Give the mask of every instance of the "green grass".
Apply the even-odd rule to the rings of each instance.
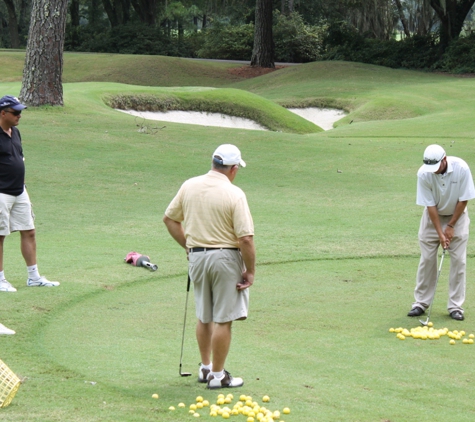
[[[415,176],[426,144],[437,142],[475,168],[473,80],[344,63],[314,63],[285,69],[242,83],[228,78],[225,64],[180,60],[183,69],[175,66],[176,59],[134,57],[136,67],[145,69],[139,74],[126,70],[131,56],[65,54],[65,106],[25,110],[20,124],[27,165],[27,182],[37,218],[39,269],[45,276],[63,282],[58,289],[33,289],[25,287],[26,271],[20,254],[18,234],[5,241],[5,274],[19,292],[0,294],[0,322],[17,331],[15,336],[0,336],[0,357],[25,381],[10,406],[0,410],[2,421],[182,421],[194,419],[184,409],[169,413],[168,407],[184,401],[188,406],[199,394],[214,402],[218,392],[208,392],[196,379],[199,357],[194,336],[194,304],[190,299],[182,368],[195,376],[181,379],[178,374],[186,285],[187,260],[184,253],[169,236],[160,218],[184,179],[207,172],[211,154],[219,143],[237,143],[248,166],[240,170],[235,183],[246,191],[255,222],[258,259],[256,282],[251,291],[250,319],[234,324],[234,338],[227,366],[232,373],[245,379],[245,386],[232,392],[236,398],[245,393],[258,401],[265,394],[271,396],[270,409],[292,408],[285,422],[318,421],[431,422],[452,420],[473,421],[475,410],[473,402],[475,371],[471,363],[474,345],[449,345],[447,338],[436,341],[399,340],[387,331],[391,327],[415,327],[417,322],[405,316],[411,305],[418,258],[417,230],[422,209],[415,205]],[[112,110],[103,102],[109,95],[156,95],[166,92],[165,87],[189,87],[169,90],[175,93],[219,92],[225,94],[239,90],[251,92],[257,103],[341,105],[351,112],[333,131],[301,135],[282,132],[264,132],[166,123],[165,128],[141,134],[134,118]],[[475,292],[470,281],[475,270],[474,236],[469,242],[466,322],[450,321],[446,311],[448,264],[443,270],[431,318],[436,326],[475,332]],[[0,81],[1,93],[19,94],[22,52],[1,51],[0,57],[9,70]],[[156,273],[124,264],[123,259],[132,249],[149,255],[160,267]],[[166,83],[154,82],[149,60],[168,75]],[[150,127],[162,127],[163,123],[147,122]],[[106,74],[123,76],[121,83]],[[151,398],[152,393],[161,394],[158,401]],[[203,412],[202,420],[213,420]]]

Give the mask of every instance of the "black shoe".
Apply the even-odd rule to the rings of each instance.
[[[464,320],[464,316],[462,312],[457,310],[450,313],[450,317],[455,320],[462,321]]]
[[[412,317],[416,317],[421,315],[426,311],[420,307],[416,306],[408,312],[407,316]]]

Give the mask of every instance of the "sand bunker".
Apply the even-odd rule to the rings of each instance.
[[[212,113],[189,111],[177,111],[157,112],[126,110],[117,110],[148,120],[165,121],[179,123],[234,128],[257,130],[268,130],[252,120],[216,113]],[[325,130],[333,129],[333,123],[339,120],[345,116],[345,112],[341,110],[333,109],[310,108],[298,109],[293,108],[288,110],[312,122]]]
[[[333,124],[344,117],[346,114],[343,110],[326,108],[290,108],[288,110],[296,114],[317,125],[325,130],[329,130],[333,128]]]

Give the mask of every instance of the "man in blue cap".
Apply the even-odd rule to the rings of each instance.
[[[36,253],[36,244],[34,218],[30,200],[24,184],[25,178],[25,169],[23,152],[20,133],[17,127],[21,117],[21,113],[26,107],[15,97],[6,95],[0,99],[0,292],[15,292],[16,290],[5,278],[3,263],[3,251],[5,237],[15,231],[19,231],[21,239],[21,251],[26,263],[28,273],[27,286],[35,287],[39,286],[50,287],[59,286],[58,282],[48,280],[40,275],[38,271]]]

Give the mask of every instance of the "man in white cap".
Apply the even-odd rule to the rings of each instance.
[[[8,95],[0,98],[0,292],[16,292],[16,288],[11,285],[5,277],[3,263],[3,253],[5,237],[16,231],[20,231],[21,251],[27,266],[28,275],[26,285],[32,287],[53,287],[58,286],[60,282],[50,281],[40,275],[38,271],[36,252],[36,242],[34,220],[31,204],[25,185],[25,169],[23,151],[20,133],[17,127],[20,121],[22,111],[27,108],[15,97]]]
[[[243,385],[242,378],[233,377],[223,368],[231,345],[231,327],[233,321],[246,319],[248,314],[249,288],[254,283],[255,265],[254,228],[252,218],[244,192],[232,183],[240,167],[246,166],[237,147],[230,144],[225,144],[218,147],[212,157],[212,168],[207,174],[190,179],[185,182],[166,210],[163,220],[170,234],[186,251],[189,262],[189,275],[193,283],[197,318],[196,335],[202,362],[199,370],[198,381],[204,383],[211,389],[239,387]]]
[[[421,252],[421,256],[417,274],[416,285],[414,294],[415,300],[408,315],[412,317],[422,315],[432,302],[435,293],[437,273],[437,259],[439,244],[450,253],[449,296],[447,308],[452,319],[459,320],[464,320],[464,311],[462,307],[465,299],[466,275],[466,251],[469,234],[469,225],[470,221],[467,209],[468,200],[475,198],[475,188],[470,169],[466,162],[459,158],[451,156],[447,157],[445,151],[441,146],[435,144],[427,147],[424,152],[423,163],[417,174],[417,204],[425,207],[422,217],[419,230],[419,240]]]

